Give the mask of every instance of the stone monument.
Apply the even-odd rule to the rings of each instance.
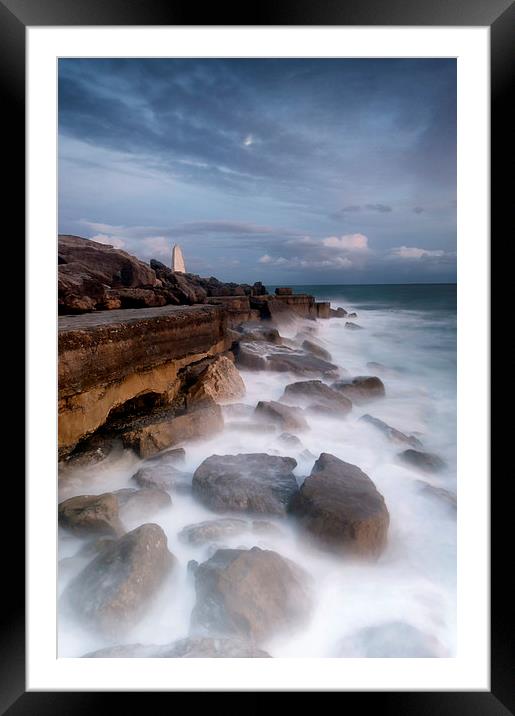
[[[186,271],[184,259],[182,251],[179,245],[175,244],[172,250],[172,260],[171,267],[172,271],[176,272],[185,273]]]

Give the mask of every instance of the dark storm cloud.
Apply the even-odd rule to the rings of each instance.
[[[201,239],[203,254],[215,261],[221,248],[242,253],[241,264],[257,263],[263,255],[291,260],[287,239],[365,234],[379,256],[401,245],[448,252],[455,248],[455,213],[450,203],[455,195],[456,70],[454,60],[132,59],[64,59],[59,61],[60,230],[76,232],[82,226],[128,227],[120,241],[130,241],[131,251],[164,244],[165,239]],[[423,224],[414,218],[422,206],[447,208],[426,212]],[[385,261],[384,272],[391,271],[391,264]]]

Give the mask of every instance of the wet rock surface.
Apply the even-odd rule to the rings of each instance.
[[[245,640],[230,638],[190,638],[179,640],[168,645],[152,645],[132,644],[109,647],[85,654],[83,658],[270,658],[269,654]]]
[[[209,630],[212,634],[233,635],[259,642],[270,636],[297,628],[308,619],[312,606],[309,590],[309,578],[299,566],[275,552],[254,547],[250,550],[218,550],[213,557],[199,566],[195,576],[196,602],[192,615],[192,627],[194,631]]]
[[[256,415],[265,420],[271,421],[279,426],[283,430],[288,431],[307,430],[309,426],[299,407],[291,407],[276,401],[259,401],[255,410]]]
[[[385,396],[385,388],[381,379],[375,376],[357,376],[349,380],[346,379],[332,383],[331,387],[350,399],[353,403],[362,404]]]
[[[284,515],[293,496],[298,490],[297,482],[292,472],[297,463],[293,458],[268,455],[263,453],[231,455],[214,455],[206,459],[195,471],[192,484],[193,493],[199,501],[215,511],[230,511]]]
[[[62,598],[64,605],[80,617],[85,624],[107,633],[119,633],[133,625],[143,614],[175,564],[175,557],[168,551],[166,535],[160,526],[150,523],[138,527],[106,547],[67,587]]]
[[[335,552],[361,556],[378,557],[385,548],[389,523],[389,515],[384,499],[368,476],[358,467],[326,453],[322,453],[314,466],[310,476],[306,478],[299,491],[293,498],[290,507],[290,512],[296,517],[303,529],[313,537],[317,543]]]
[[[343,414],[349,413],[352,408],[352,403],[349,398],[319,380],[310,380],[308,381],[300,381],[287,385],[281,398],[281,402],[289,404],[297,404],[305,407],[309,407],[313,405],[320,405]]]
[[[59,525],[79,535],[97,535],[118,536],[124,533],[124,529],[119,517],[119,503],[117,497],[111,493],[105,493],[98,495],[82,495],[70,498],[60,503],[58,507],[58,517]]]
[[[379,419],[368,414],[365,414],[359,419],[371,425],[384,434],[387,439],[394,443],[401,444],[405,443],[418,448],[422,447],[422,443],[414,435],[407,435]]]
[[[432,473],[436,473],[441,471],[446,468],[446,463],[437,455],[432,453],[419,451],[412,449],[408,449],[398,455],[398,459],[407,466],[415,468],[423,472]]]

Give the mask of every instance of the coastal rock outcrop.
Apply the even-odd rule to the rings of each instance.
[[[142,525],[128,533],[108,546],[73,579],[63,594],[63,603],[83,620],[87,624],[104,632],[112,634],[121,633],[136,622],[142,615],[175,564],[175,557],[168,551],[166,535],[158,525],[150,523]]]
[[[219,549],[207,562],[200,564],[195,575],[196,601],[191,620],[193,630],[201,632],[205,630],[209,633],[242,637],[258,643],[275,634],[293,630],[308,619],[312,606],[312,601],[309,591],[309,578],[299,566],[275,552],[254,547],[250,550]]]
[[[230,511],[284,515],[293,496],[298,490],[297,482],[292,472],[298,463],[293,458],[269,455],[265,453],[232,455],[214,455],[204,460],[194,473],[192,487],[194,495],[209,508],[219,512]]]
[[[278,425],[284,431],[306,430],[309,426],[306,420],[302,414],[301,409],[288,406],[276,401],[259,401],[255,410],[256,415],[264,419],[269,420]]]
[[[295,404],[306,407],[310,407],[314,405],[322,406],[330,410],[338,412],[340,414],[346,414],[352,410],[352,401],[347,397],[324,383],[320,380],[309,380],[292,383],[286,386],[283,394],[280,399],[282,402],[290,405]]]
[[[200,372],[192,386],[188,389],[186,400],[188,404],[195,402],[203,401],[210,398],[216,402],[224,402],[236,400],[244,396],[246,391],[244,382],[238,370],[231,361],[227,357],[220,355],[208,362],[207,366]]]
[[[368,476],[357,466],[345,462],[328,453],[322,453],[314,466],[310,476],[306,478],[299,491],[291,500],[290,511],[298,520],[301,526],[321,545],[335,552],[371,557],[379,557],[386,544],[389,521],[389,514],[382,496]]]
[[[168,645],[153,645],[131,644],[109,647],[85,654],[83,658],[271,658],[269,654],[246,640],[231,638],[189,637],[172,643]]]
[[[59,525],[79,535],[97,535],[118,536],[124,533],[124,529],[119,517],[119,501],[113,493],[104,493],[99,495],[81,495],[70,498],[60,503],[58,507],[58,519]]]
[[[385,387],[380,378],[373,376],[358,376],[352,379],[337,381],[331,384],[331,387],[350,399],[354,403],[361,404],[379,398],[384,397],[385,393]]]
[[[413,449],[408,449],[398,455],[399,460],[406,465],[417,469],[423,472],[434,473],[442,471],[446,466],[445,461],[437,455],[434,454]]]

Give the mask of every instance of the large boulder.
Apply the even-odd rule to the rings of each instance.
[[[335,651],[335,656],[351,658],[433,658],[445,656],[442,646],[437,639],[406,622],[398,621],[392,621],[381,624],[363,628],[352,633],[338,644]]]
[[[331,387],[350,399],[354,403],[361,404],[379,398],[384,397],[385,393],[385,388],[381,379],[375,376],[358,376],[349,380],[342,380],[334,382]]]
[[[278,351],[271,354],[267,357],[267,369],[282,372],[291,372],[300,375],[319,375],[331,377],[338,374],[338,367],[330,362],[314,355],[292,351],[287,352],[283,348],[283,351]]]
[[[131,478],[139,487],[147,489],[154,489],[162,491],[169,491],[186,492],[190,490],[191,484],[191,475],[178,469],[174,464],[163,461],[154,463],[150,461],[146,461]]]
[[[359,419],[371,425],[382,433],[390,441],[394,443],[401,444],[406,443],[414,447],[422,447],[422,443],[413,435],[407,435],[396,429],[379,419],[368,414],[365,414]]]
[[[58,519],[59,525],[79,535],[87,536],[94,535],[118,536],[124,533],[124,529],[119,517],[119,502],[116,496],[111,493],[104,493],[99,495],[81,495],[70,498],[60,503],[58,507]]]
[[[258,643],[281,632],[293,630],[307,620],[313,605],[309,591],[309,580],[305,572],[294,563],[275,552],[254,547],[250,550],[219,549],[213,557],[199,566],[195,574],[196,603],[192,615],[192,627],[194,631],[206,631],[210,634],[233,636],[252,640]]]
[[[131,626],[142,616],[175,563],[175,558],[167,549],[167,538],[161,527],[156,524],[144,524],[128,533],[118,540],[107,546],[69,585],[63,595],[64,604],[75,613],[85,623],[107,633],[113,634],[122,632]]]
[[[424,452],[413,449],[408,449],[398,455],[399,460],[406,465],[427,473],[436,473],[442,471],[446,466],[446,462],[437,455],[432,453]]]
[[[230,638],[189,637],[166,645],[152,645],[132,644],[120,645],[109,647],[85,654],[83,658],[270,658],[269,654],[245,640]]]
[[[178,536],[181,541],[194,545],[199,545],[240,534],[249,529],[249,524],[247,520],[232,518],[224,518],[220,519],[209,520],[185,526],[179,533]]]
[[[211,399],[218,403],[227,401],[236,400],[244,396],[245,392],[245,385],[238,370],[228,357],[223,356],[218,356],[206,366],[198,376],[193,384],[188,390],[186,399],[188,404]]]
[[[309,426],[302,414],[301,409],[288,406],[276,401],[259,401],[255,410],[256,414],[265,420],[270,421],[277,425],[284,431],[306,430]]]
[[[345,414],[351,411],[352,407],[352,403],[350,399],[341,394],[338,390],[331,388],[320,380],[309,380],[292,383],[286,386],[283,394],[280,400],[287,404],[295,404],[307,407],[314,405],[321,405],[340,414]]]
[[[310,476],[306,478],[299,491],[293,498],[290,505],[290,511],[298,520],[303,529],[321,545],[336,552],[361,556],[379,557],[386,544],[389,521],[389,515],[384,499],[368,476],[358,467],[327,453],[322,453],[313,468]]]
[[[293,471],[297,464],[294,458],[268,455],[263,452],[253,454],[223,455],[214,455],[204,460],[194,473],[192,485],[193,492],[202,503],[215,511],[221,512],[230,511],[284,515],[293,496],[299,490]]]
[[[310,340],[307,339],[302,342],[302,348],[308,352],[324,360],[328,361],[332,361],[332,356],[328,351],[318,344]]]

